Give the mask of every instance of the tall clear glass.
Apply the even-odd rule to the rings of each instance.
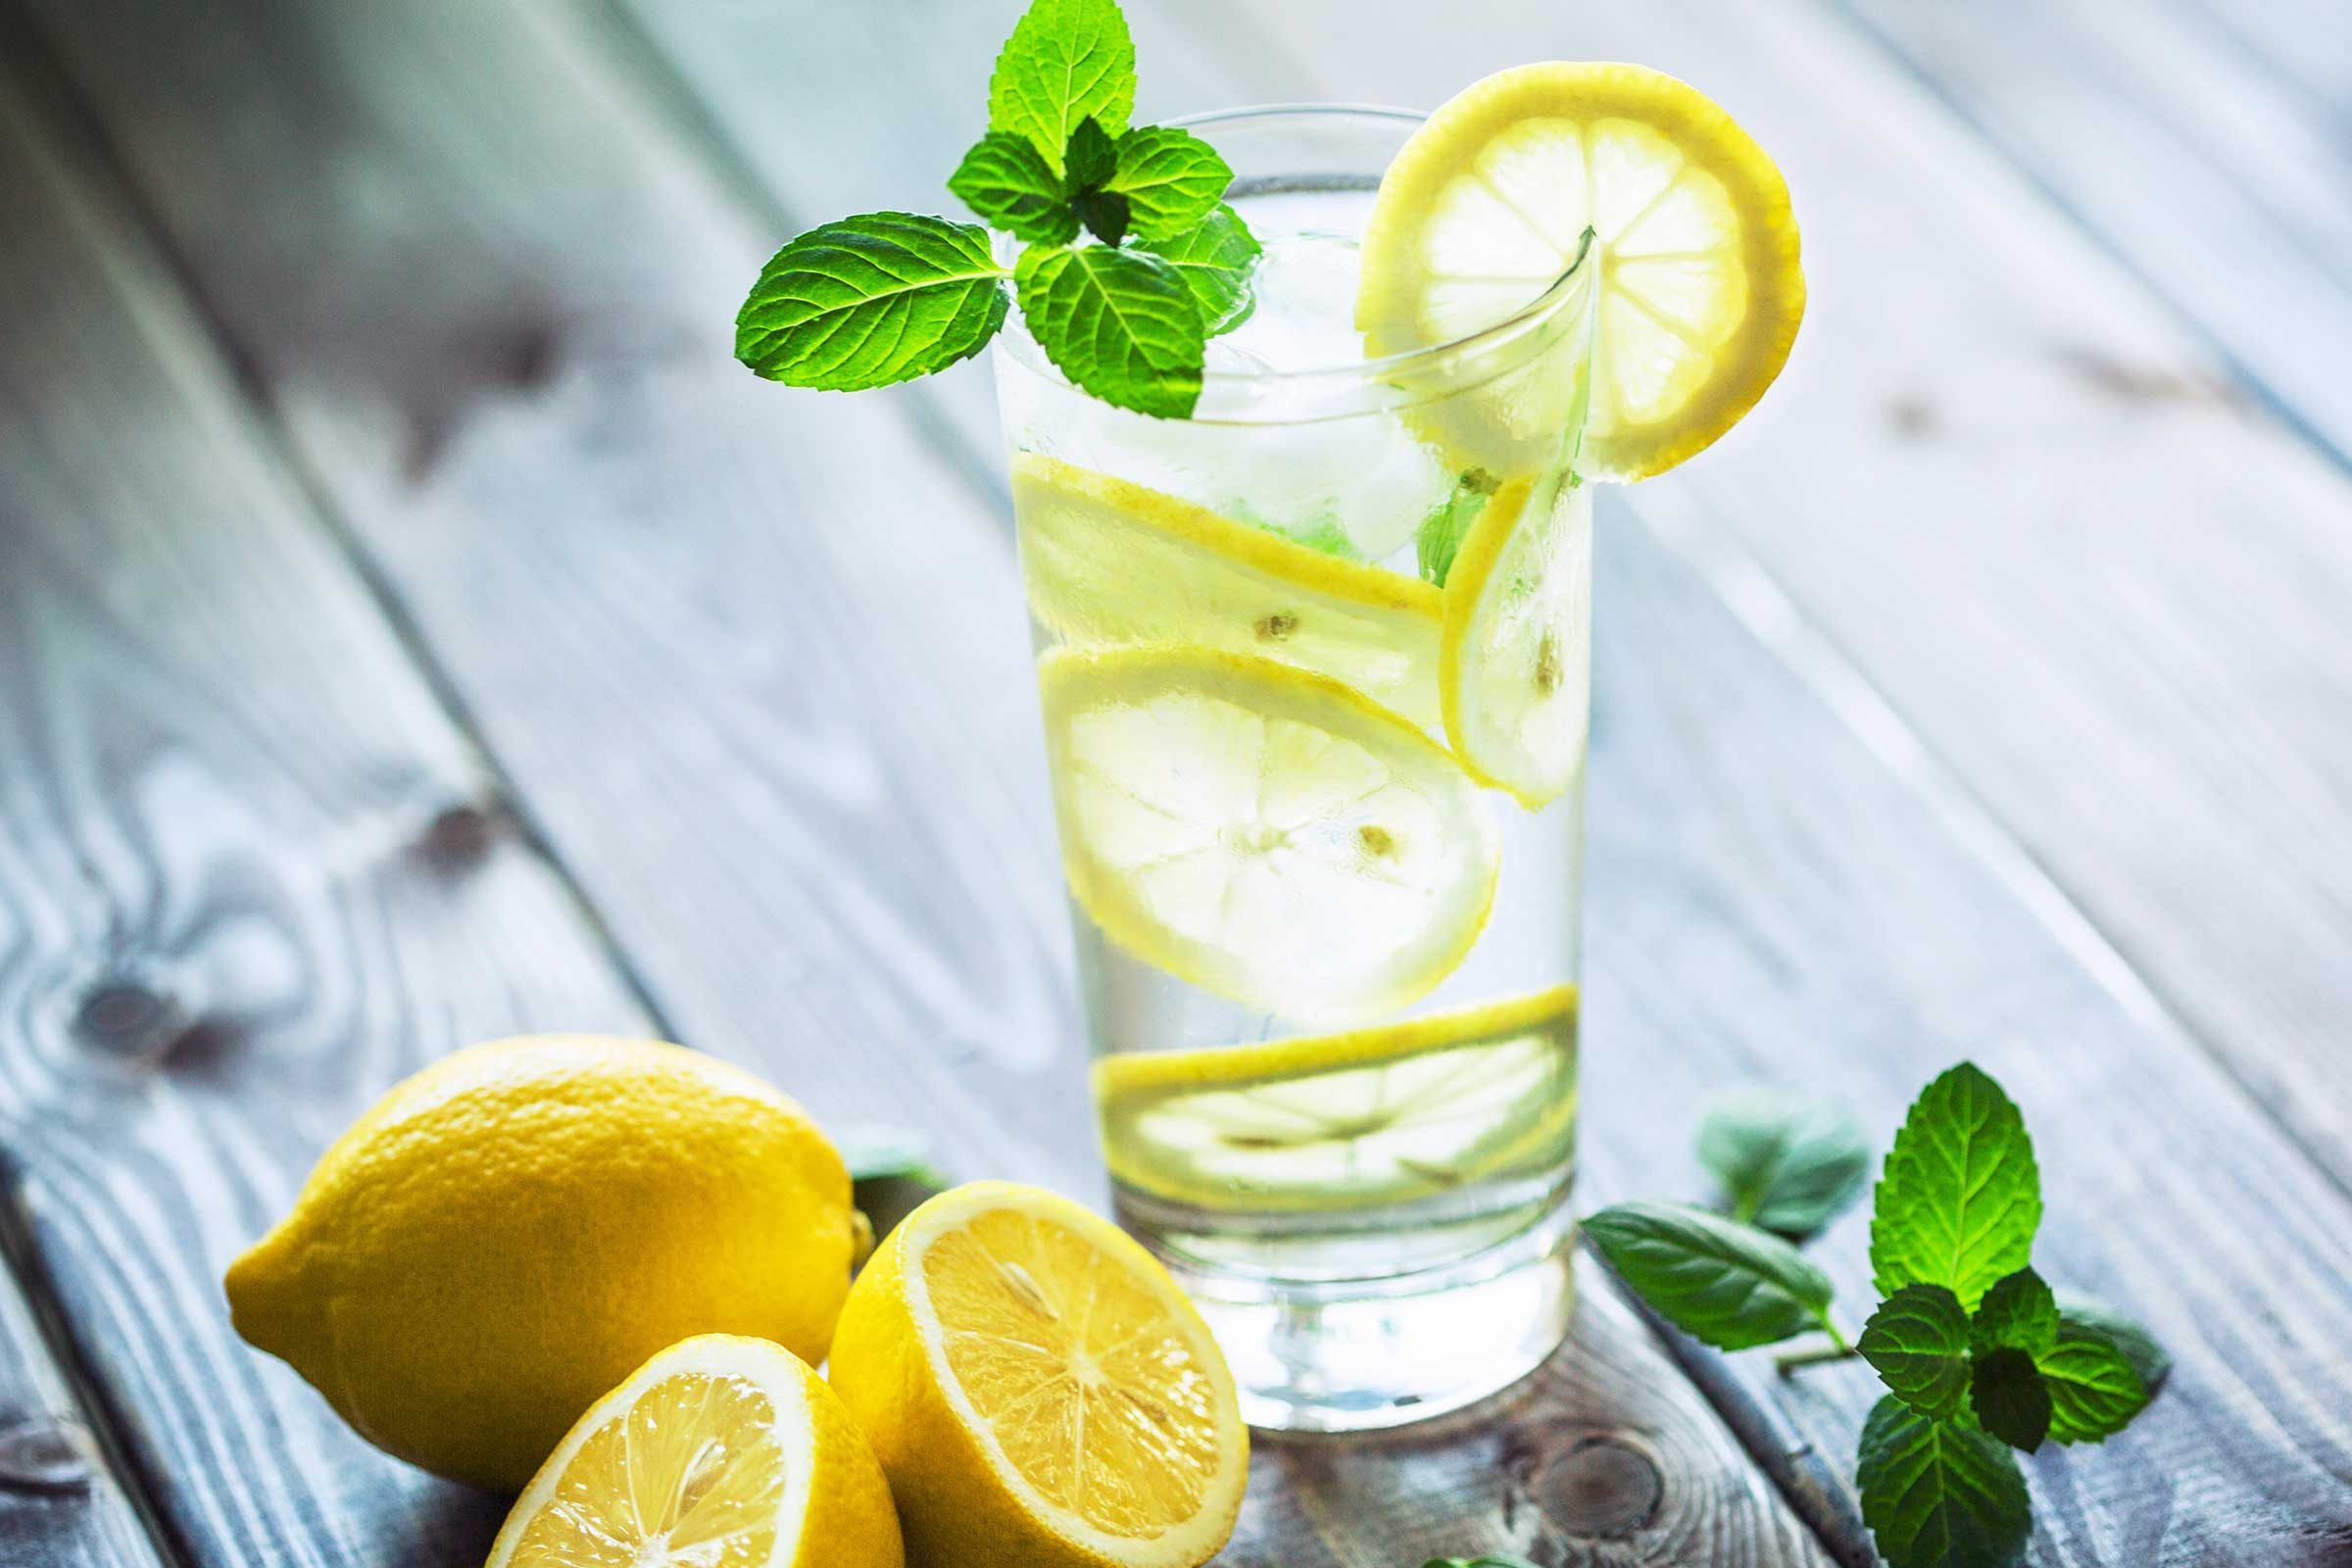
[[[1384,1427],[1461,1406],[1518,1380],[1561,1342],[1570,1319],[1583,774],[1589,694],[1590,492],[1574,470],[1591,331],[1587,262],[1474,335],[1416,353],[1370,360],[1355,325],[1365,223],[1383,172],[1421,117],[1388,110],[1303,108],[1237,112],[1189,122],[1237,172],[1229,198],[1262,243],[1250,317],[1215,339],[1195,418],[1175,422],[1125,413],[1075,392],[1016,325],[995,355],[1103,1142],[1120,1219],[1173,1269],[1218,1333],[1255,1426],[1302,1431]]]

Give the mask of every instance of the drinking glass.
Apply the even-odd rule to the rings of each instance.
[[[1382,173],[1421,118],[1395,110],[1308,107],[1232,112],[1185,122],[1235,169],[1229,199],[1261,243],[1249,318],[1213,338],[1195,416],[1173,421],[1122,411],[1075,391],[1016,324],[994,350],[1102,1140],[1120,1220],[1168,1265],[1200,1305],[1230,1359],[1252,1425],[1289,1431],[1380,1428],[1461,1406],[1517,1381],[1562,1342],[1571,1316],[1582,801],[1589,689],[1591,491],[1575,470],[1591,333],[1590,257],[1486,330],[1421,352],[1369,360],[1355,322],[1363,231]]]

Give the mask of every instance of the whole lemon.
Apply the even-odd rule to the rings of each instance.
[[[861,1231],[843,1158],[797,1103],[747,1072],[673,1045],[595,1037],[546,1036],[492,1043],[458,1053],[395,1087],[323,1154],[285,1219],[228,1268],[225,1285],[235,1328],[248,1342],[288,1361],[369,1442],[431,1472],[494,1490],[519,1491],[583,1411],[660,1349],[696,1334],[722,1333],[772,1339],[813,1365],[826,1355]]]

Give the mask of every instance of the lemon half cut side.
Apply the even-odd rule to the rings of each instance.
[[[1624,64],[1550,62],[1505,70],[1475,83],[1435,112],[1390,165],[1365,228],[1356,320],[1372,355],[1394,355],[1454,341],[1511,318],[1570,271],[1590,227],[1597,242],[1589,414],[1578,466],[1590,477],[1631,482],[1666,470],[1717,440],[1754,405],[1784,367],[1805,309],[1799,238],[1786,182],[1771,159],[1724,110],[1688,84],[1651,69]],[[1505,377],[1489,413],[1490,440],[1503,439],[1527,399],[1522,377]],[[1481,462],[1476,425],[1453,409],[1432,433]]]
[[[1247,1480],[1249,1446],[1232,1377],[1204,1322],[1158,1262],[1116,1227],[1063,1197],[1007,1182],[972,1182],[930,1200],[891,1233],[851,1292],[831,1363],[832,1382],[869,1439],[895,1493],[913,1560],[968,1568],[1196,1568],[1215,1555],[1232,1534]]]
[[[517,1499],[490,1553],[490,1568],[904,1568],[902,1537],[884,1475],[840,1399],[808,1365],[769,1341],[711,1334],[689,1339],[660,1353],[585,1413]]]

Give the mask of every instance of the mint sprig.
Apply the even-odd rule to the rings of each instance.
[[[876,387],[929,373],[974,354],[998,332],[1015,300],[1045,355],[1083,391],[1119,407],[1161,417],[1189,417],[1199,400],[1208,337],[1235,327],[1250,313],[1250,277],[1260,247],[1223,197],[1233,172],[1207,142],[1176,127],[1129,126],[1136,91],[1134,46],[1116,0],[1034,0],[999,55],[990,82],[988,130],[965,154],[947,185],[988,227],[901,213],[878,213],[832,222],[791,241],[769,261],[738,318],[738,357],[759,374],[793,385],[842,391]],[[989,227],[1026,246],[1011,268],[997,260]]]
[[[1783,1096],[1742,1095],[1712,1109],[1700,1134],[1700,1158],[1716,1176],[1728,1214],[1651,1202],[1615,1205],[1587,1219],[1586,1230],[1614,1270],[1661,1316],[1708,1344],[1725,1348],[1775,1343],[1819,1325],[1830,1347],[1783,1355],[1783,1370],[1858,1355],[1888,1389],[1863,1429],[1856,1473],[1864,1519],[1893,1568],[2008,1568],[2031,1534],[2030,1493],[2012,1451],[2036,1452],[2045,1442],[2092,1443],[2118,1433],[2148,1404],[2171,1363],[2147,1331],[2102,1303],[2054,1292],[2028,1260],[2042,1211],[2038,1165],[2020,1111],[1989,1076],[1962,1062],[1923,1089],[1894,1139],[1874,1196],[1870,1256],[1882,1299],[1850,1348],[1835,1326],[1828,1281],[1777,1230],[1810,1236],[1859,1194],[1868,1154],[1843,1114]]]

